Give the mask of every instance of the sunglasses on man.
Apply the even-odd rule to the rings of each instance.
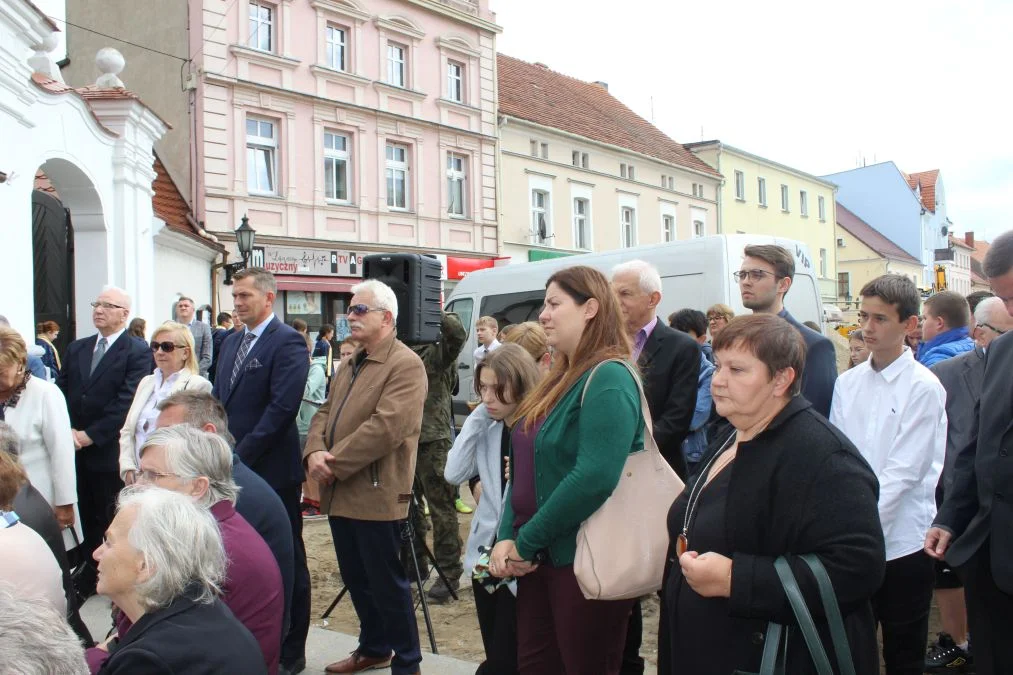
[[[383,312],[388,310],[381,308],[374,308],[364,304],[358,304],[348,307],[348,315],[358,315],[362,316],[367,314],[370,312]]]

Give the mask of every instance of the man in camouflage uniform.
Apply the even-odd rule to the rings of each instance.
[[[468,335],[456,314],[443,313],[441,323],[441,337],[438,343],[412,347],[423,362],[428,376],[429,389],[424,408],[415,474],[416,484],[421,484],[428,505],[433,527],[433,555],[456,592],[463,569],[461,560],[463,544],[459,534],[455,505],[456,487],[445,482],[444,471],[448,452],[451,447],[451,393],[457,380],[457,360]],[[433,601],[443,603],[451,598],[448,588],[438,579],[426,595]],[[426,530],[424,516],[418,512],[415,527],[420,541]],[[421,556],[421,547],[417,546],[416,554]],[[425,564],[420,556],[420,568]]]

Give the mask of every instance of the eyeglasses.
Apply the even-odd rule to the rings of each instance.
[[[153,483],[159,479],[170,477],[179,477],[178,474],[172,473],[166,473],[150,470],[142,470],[138,472],[136,477],[139,482],[149,483]]]
[[[388,310],[381,308],[372,308],[364,304],[358,304],[348,307],[348,315],[365,315],[371,312],[383,312]]]
[[[111,303],[100,301],[95,301],[90,303],[91,307],[95,308],[110,309],[126,309],[125,307],[121,306]]]
[[[732,275],[735,280],[740,283],[748,279],[754,282],[761,282],[765,276],[777,277],[774,273],[760,269],[752,269],[750,270],[742,270],[734,272]]]
[[[713,315],[715,316],[708,316],[707,319],[708,323],[713,323],[722,320],[726,320],[726,316],[717,315]]]
[[[983,328],[987,328],[999,335],[1003,334],[1008,331],[998,329],[988,323],[980,322],[976,325]]]
[[[182,349],[186,348],[186,345],[177,345],[168,341],[160,342],[152,341],[150,344],[151,351],[156,354],[159,349],[165,353],[172,353],[176,348]]]

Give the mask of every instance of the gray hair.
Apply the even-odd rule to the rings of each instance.
[[[277,282],[275,276],[263,267],[249,267],[233,275],[233,281],[238,281],[247,278],[252,278],[254,287],[265,294],[268,293],[277,294]]]
[[[373,297],[374,301],[378,307],[387,310],[391,312],[394,322],[396,322],[398,314],[398,303],[397,298],[392,288],[386,284],[376,279],[369,279],[353,286],[351,290],[352,294],[368,293]]]
[[[104,285],[101,292],[108,292],[110,291],[118,293],[123,296],[123,302],[127,310],[131,309],[132,303],[131,298],[127,291],[115,285]]]
[[[11,427],[6,422],[0,421],[0,452],[4,452],[15,457],[20,456],[20,439]]]
[[[999,313],[999,317],[1004,317],[1008,320],[1009,316],[1006,311],[1005,304],[1001,298],[995,297],[989,297],[979,302],[975,309],[974,314],[975,322],[979,324],[982,323],[992,323],[991,318]],[[0,441],[0,449],[2,449],[2,441]]]
[[[47,604],[18,596],[15,587],[6,583],[0,585],[0,675],[87,675],[89,671],[84,655],[84,650],[65,619]]]
[[[233,453],[227,443],[219,436],[187,424],[181,424],[154,430],[148,437],[138,453],[140,458],[149,447],[158,446],[164,448],[167,470],[183,480],[193,480],[205,476],[209,482],[209,489],[198,501],[203,505],[209,507],[221,501],[228,500],[234,504],[238,500],[239,489],[232,476]]]
[[[1003,276],[1013,268],[1013,230],[1000,234],[990,245],[983,262],[983,270],[986,277],[991,278]]]
[[[184,495],[153,486],[129,486],[119,493],[118,513],[130,508],[136,508],[135,520],[128,534],[128,542],[143,558],[151,577],[136,586],[139,603],[148,611],[166,607],[193,583],[200,590],[196,602],[210,605],[220,593],[225,580],[227,559],[218,525],[208,509],[200,507]]]
[[[633,273],[638,275],[640,288],[644,293],[649,294],[656,292],[662,293],[662,283],[660,275],[656,267],[647,262],[640,260],[630,260],[617,265],[612,269],[611,278],[614,280],[617,275],[629,273]]]
[[[156,406],[160,412],[172,407],[181,407],[184,411],[184,423],[202,429],[208,424],[214,425],[218,435],[231,447],[235,447],[236,442],[228,428],[228,418],[223,404],[211,394],[207,392],[182,390],[161,400]]]

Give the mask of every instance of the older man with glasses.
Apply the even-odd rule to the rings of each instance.
[[[117,495],[124,485],[119,474],[120,434],[140,380],[152,372],[154,363],[147,345],[124,334],[131,304],[129,296],[119,288],[107,286],[92,303],[92,320],[98,334],[74,341],[68,346],[57,381],[67,401],[75,447],[76,475],[85,560],[101,544],[102,538],[114,515]],[[76,579],[77,590],[84,598],[94,593],[95,573],[90,567]]]

